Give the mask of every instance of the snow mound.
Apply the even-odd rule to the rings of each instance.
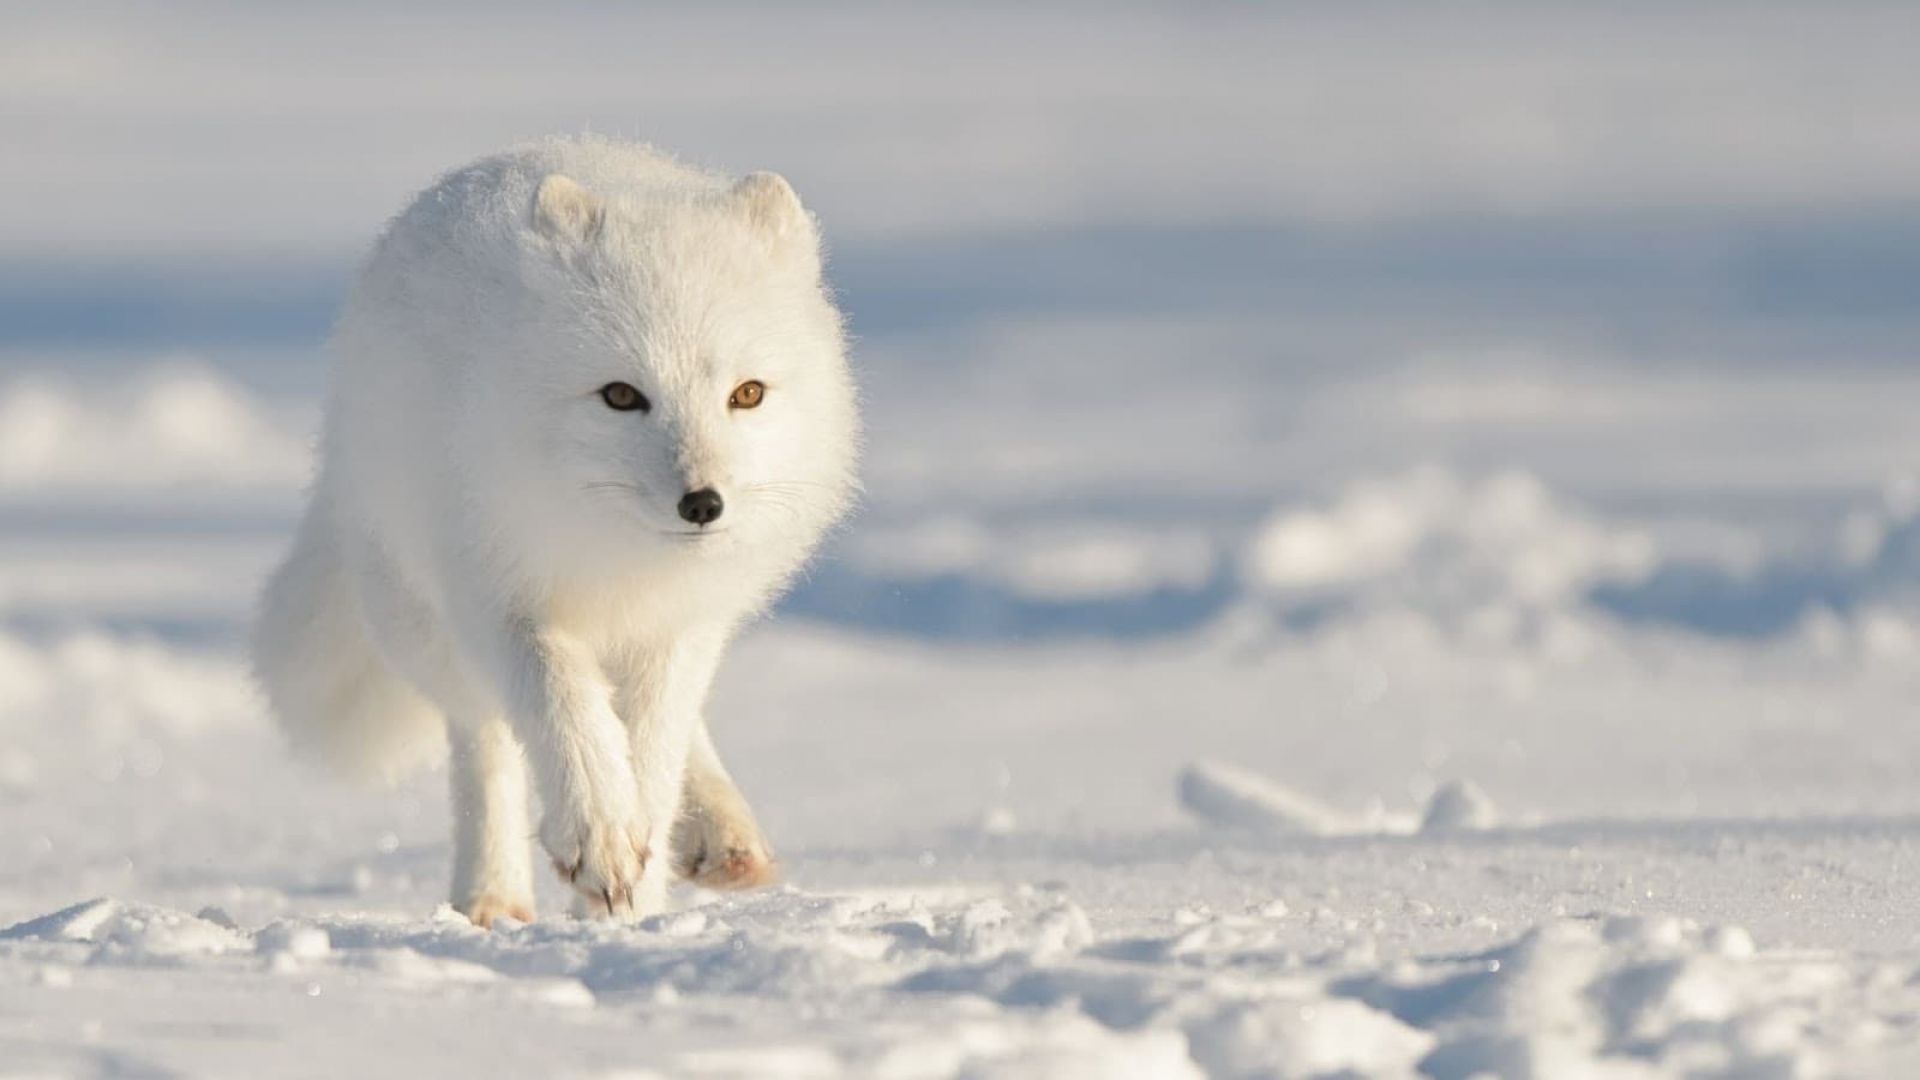
[[[200,499],[210,492],[295,492],[304,484],[309,464],[305,425],[279,415],[231,381],[200,365],[176,364],[148,368],[127,384],[99,388],[76,379],[39,375],[19,378],[0,389],[0,499],[37,497],[65,501],[111,497],[145,501],[178,496]]]
[[[1588,515],[1555,496],[1531,473],[1509,472],[1480,477],[1427,467],[1348,484],[1322,505],[1284,503],[1251,530],[1095,517],[1038,522],[996,521],[949,514],[906,525],[867,524],[844,543],[838,559],[819,569],[790,602],[797,613],[934,637],[1153,636],[1193,631],[1232,614],[1263,613],[1296,630],[1400,615],[1496,644],[1552,637],[1571,616],[1598,614],[1594,594],[1604,587],[1629,589],[1662,567],[1662,552],[1649,534]]]
[[[1287,608],[1334,601],[1359,609],[1406,608],[1457,619],[1550,611],[1577,605],[1598,582],[1638,579],[1654,565],[1656,551],[1648,536],[1609,527],[1564,506],[1534,475],[1512,472],[1472,481],[1430,466],[1392,477],[1355,482],[1325,507],[1282,509],[1269,518],[1248,543],[1242,572],[1251,590]]]
[[[851,557],[869,572],[896,580],[911,581],[962,575],[1032,601],[1090,601],[1144,593],[1163,588],[1197,588],[1207,583],[1214,570],[1218,554],[1204,533],[1188,530],[1155,530],[1115,523],[1076,522],[993,528],[965,517],[943,516],[902,528],[868,528],[851,539]]]
[[[1821,656],[1910,664],[1920,653],[1920,477],[1902,472],[1887,482],[1879,498],[1856,507],[1810,544],[1729,559],[1725,552],[1689,557],[1670,555],[1638,582],[1608,581],[1598,583],[1588,598],[1595,609],[1632,622],[1672,625],[1703,634],[1751,640],[1777,638]]]
[[[148,905],[98,898],[0,930],[0,941],[30,941],[85,944],[93,947],[89,958],[95,962],[106,960],[135,964],[170,961],[197,955],[214,955],[253,949],[247,938],[232,929],[195,916]]]
[[[958,1020],[945,1031],[904,1034],[881,1029],[879,1040],[836,1047],[799,1045],[747,1050],[709,1050],[684,1053],[676,1059],[672,1075],[717,1080],[760,1080],[767,1077],[794,1078],[880,1077],[893,1080],[1197,1080],[1206,1076],[1188,1056],[1186,1042],[1177,1031],[1116,1032],[1069,1010],[1025,1016]]]
[[[98,748],[158,734],[178,735],[256,725],[261,712],[243,665],[231,654],[194,652],[158,643],[88,631],[43,644],[0,631],[0,734],[34,731],[53,724],[69,736],[78,734]]]
[[[1848,630],[1855,639],[1851,644],[1859,652],[1907,662],[1920,653],[1920,476],[1904,473],[1888,481],[1877,504],[1856,510],[1841,525],[1836,546],[1836,582],[1827,590],[1855,615]]]
[[[1401,1023],[1391,1016],[1355,1001],[1301,995],[1227,1006],[1188,1025],[1192,1055],[1210,1077],[1223,1078],[1371,1076],[1375,1077],[1414,1076],[1416,1065],[1433,1047],[1434,1036]]]
[[[1831,1009],[1846,977],[1838,965],[1818,956],[1753,957],[1748,936],[1734,927],[1708,932],[1675,919],[1635,917],[1596,922],[1563,921],[1537,927],[1509,945],[1480,955],[1342,981],[1334,987],[1435,1035],[1437,1046],[1420,1064],[1426,1074],[1441,1077],[1492,1075],[1512,1077],[1697,1075],[1804,1075],[1823,1070],[1823,1041],[1835,1038],[1816,1017]]]

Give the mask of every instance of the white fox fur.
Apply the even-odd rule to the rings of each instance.
[[[839,315],[822,281],[817,227],[784,179],[762,172],[734,182],[625,142],[570,137],[523,146],[448,174],[393,221],[359,274],[338,322],[319,473],[296,543],[266,589],[255,639],[255,666],[274,711],[295,745],[353,773],[392,775],[450,746],[455,822],[454,904],[478,922],[532,915],[527,777],[542,806],[539,841],[591,910],[624,915],[658,910],[671,869],[723,885],[765,877],[765,849],[702,724],[703,699],[729,637],[775,597],[846,508],[853,493],[858,421]],[[716,492],[725,508],[708,524],[682,514],[683,495]],[[601,390],[618,382],[636,389],[651,409],[616,409]],[[765,385],[757,407],[743,407],[734,390],[750,380]]]

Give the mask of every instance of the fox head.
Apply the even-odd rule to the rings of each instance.
[[[596,192],[565,174],[551,173],[538,181],[524,215],[512,341],[489,347],[507,377],[479,380],[496,399],[482,411],[500,460],[510,460],[516,488],[540,507],[542,534],[574,554],[587,550],[647,554],[670,550],[709,556],[769,549],[799,558],[844,510],[852,493],[857,419],[839,315],[824,285],[816,225],[784,178],[761,172],[713,190],[634,199]]]

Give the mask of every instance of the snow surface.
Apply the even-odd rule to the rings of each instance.
[[[245,603],[210,567],[250,581],[282,526],[211,526],[190,506],[153,530],[90,529],[92,546],[10,544],[4,564],[14,628],[0,636],[0,786],[9,852],[0,869],[0,1075],[342,1075],[479,1063],[485,1072],[594,1076],[1576,1076],[1893,1074],[1920,1061],[1920,977],[1911,884],[1920,850],[1920,733],[1909,720],[1920,640],[1897,568],[1915,510],[1901,483],[1836,527],[1828,553],[1794,556],[1833,581],[1872,582],[1858,610],[1812,610],[1794,630],[1752,641],[1633,621],[1606,607],[1606,589],[1653,578],[1676,559],[1649,530],[1586,512],[1520,473],[1477,478],[1426,467],[1282,505],[1200,545],[1205,575],[1111,574],[1102,589],[1020,590],[1015,572],[1068,533],[1138,570],[1184,534],[1082,521],[1053,536],[962,527],[966,542],[889,545],[850,535],[818,590],[941,575],[976,583],[984,603],[1100,606],[1186,588],[1223,594],[1193,629],[1098,636],[1071,627],[1019,644],[788,616],[750,635],[727,666],[713,712],[721,738],[778,844],[789,884],[753,895],[683,894],[678,911],[630,927],[546,918],[482,933],[444,907],[446,807],[433,776],[382,793],[349,791],[288,761],[264,722],[229,633]],[[285,445],[273,408],[212,371],[169,367],[143,378],[241,413],[226,438],[263,438],[259,463]],[[125,457],[64,458],[77,478],[9,489],[13,505],[113,498]],[[191,488],[233,476],[225,461],[156,437],[140,475]],[[229,489],[227,512],[282,503],[265,484]],[[107,409],[68,399],[68,431],[100,430]],[[48,392],[31,379],[0,392],[0,411]]]
[[[658,9],[493,5],[461,12],[257,5],[72,5],[11,14],[0,44],[0,249],[0,1077],[514,1075],[584,1077],[1920,1076],[1920,457],[1913,11],[1892,6],[1567,5],[1323,12],[1271,4],[1195,10]],[[355,791],[288,759],[245,678],[239,628],[297,513],[322,381],[315,351],[357,249],[434,170],[529,134],[583,126],[646,134],[728,169],[782,168],[824,217],[871,422],[865,509],[787,602],[728,658],[711,711],[719,743],[776,845],[786,884],[741,896],[681,891],[674,911],[633,927],[571,921],[547,881],[539,921],[476,931],[444,907],[449,857],[443,776]]]

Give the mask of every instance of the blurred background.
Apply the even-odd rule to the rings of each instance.
[[[1170,771],[1187,755],[1212,751],[1283,769],[1329,797],[1409,805],[1457,771],[1538,812],[1622,814],[1920,809],[1911,707],[1920,560],[1920,124],[1920,12],[1907,5],[1641,4],[1523,5],[693,5],[16,4],[0,20],[0,715],[19,733],[0,770],[21,797],[47,800],[74,731],[96,741],[84,768],[137,777],[183,767],[171,739],[203,730],[265,732],[235,651],[249,603],[297,513],[325,370],[324,336],[357,259],[390,215],[443,170],[526,137],[578,130],[645,138],[704,165],[785,173],[825,224],[832,279],[850,316],[871,431],[864,511],[725,676],[715,708],[747,780],[793,836],[840,836],[846,799],[915,790],[889,826],[1171,819]],[[873,778],[830,749],[850,741],[925,767]],[[1044,785],[1007,764],[1058,760]],[[437,835],[437,794],[414,831]]]

